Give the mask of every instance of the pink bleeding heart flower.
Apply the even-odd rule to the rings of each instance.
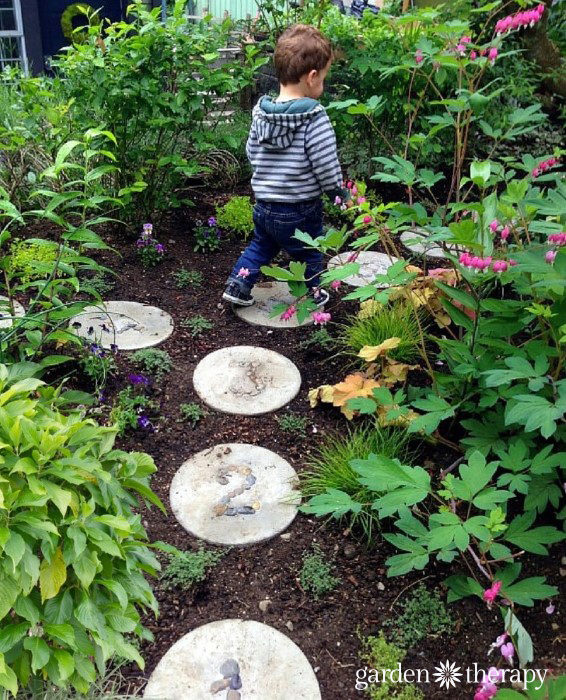
[[[417,64],[417,65],[423,62],[424,58],[423,54],[421,49],[417,49],[415,53],[415,61]]]
[[[498,261],[494,261],[492,267],[494,272],[498,273],[505,272],[508,268],[509,267],[507,262],[503,260],[496,260]]]
[[[498,55],[498,51],[497,47],[491,47],[488,52],[488,60],[493,64],[495,61]]]
[[[349,263],[355,262],[357,259],[359,255],[359,251],[354,251],[348,255],[346,262]]]
[[[295,314],[297,310],[295,306],[296,305],[291,305],[281,314],[280,319],[286,321],[291,319]]]
[[[362,204],[366,202],[366,198],[364,197],[358,197],[357,202],[357,204],[361,205]]]
[[[331,314],[326,312],[320,312],[316,311],[311,314],[315,326],[316,325],[324,325],[331,320]]]
[[[549,603],[545,610],[547,614],[552,615],[555,611],[555,606],[551,603]]]
[[[497,231],[500,225],[497,219],[493,219],[489,225],[490,230],[494,233]]]
[[[476,51],[474,50],[472,50],[469,55],[470,60],[474,61],[475,60],[476,60],[478,55]]]
[[[237,274],[238,277],[246,278],[249,276],[250,272],[248,268],[241,267]]]
[[[509,635],[505,632],[504,634],[500,635],[497,637],[495,642],[491,644],[489,649],[487,653],[487,657],[488,656],[496,649],[501,647],[506,641]]]
[[[342,199],[338,196],[336,196],[334,202],[335,206],[336,204],[337,206],[342,204]]]
[[[502,586],[502,582],[498,580],[493,582],[490,588],[484,590],[483,595],[483,599],[488,603],[488,607],[490,607],[498,596]]]
[[[508,260],[510,266],[513,267],[517,265],[518,263],[518,261],[514,259],[510,258],[509,261]]]
[[[510,228],[507,226],[505,226],[501,231],[500,236],[502,241],[506,241],[510,234]]]
[[[372,220],[371,216],[367,215],[365,217],[364,215],[363,222],[364,224],[368,224],[372,222]]]
[[[508,643],[501,645],[501,654],[510,665],[513,665],[513,659],[515,651],[514,646],[512,642],[508,642]]]
[[[334,280],[333,282],[332,280],[331,287],[334,291],[335,290],[339,289],[342,283],[341,280]]]
[[[461,45],[462,44],[466,44],[471,43],[472,40],[471,37],[467,36],[462,36],[460,40]]]
[[[557,253],[557,252],[553,250],[549,250],[545,255],[545,261],[550,264],[553,264],[555,260]]]

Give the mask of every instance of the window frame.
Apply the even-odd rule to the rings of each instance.
[[[29,70],[26,47],[25,36],[21,7],[21,0],[12,0],[16,28],[13,30],[0,30],[0,40],[4,38],[15,38],[18,42],[20,51],[19,64],[25,75],[29,75]],[[3,64],[2,58],[0,56],[0,63],[5,68],[6,63]],[[7,64],[14,63],[16,61],[8,61]]]

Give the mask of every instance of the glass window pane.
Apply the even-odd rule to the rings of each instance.
[[[21,54],[20,39],[16,37],[0,37],[0,69],[3,69],[8,66],[16,67],[18,66],[22,66],[21,59]]]
[[[13,0],[0,0],[0,31],[12,31],[16,29],[16,21],[14,9],[14,4]]]

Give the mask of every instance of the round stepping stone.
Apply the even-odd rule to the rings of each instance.
[[[206,624],[195,629],[178,640],[164,655],[151,675],[143,695],[146,700],[204,700],[232,698],[237,696],[228,694],[230,687],[240,686],[241,699],[256,698],[260,700],[321,700],[321,694],[315,674],[308,660],[296,644],[278,630],[257,621],[234,619],[225,619]],[[239,667],[239,679],[231,678],[225,679],[220,670],[228,660],[235,660]],[[215,692],[210,690],[216,682],[215,688],[223,687]]]
[[[365,286],[373,283],[377,275],[386,274],[387,269],[399,260],[398,258],[382,253],[374,251],[360,251],[360,252],[355,262],[360,264],[359,272],[351,276],[344,279],[344,282],[354,287]],[[327,269],[331,269],[346,264],[349,257],[353,251],[343,253],[339,254],[330,259]],[[389,286],[386,284],[380,284],[377,286],[381,288]]]
[[[300,500],[299,493],[294,488],[297,478],[296,473],[289,463],[273,452],[256,445],[233,443],[219,445],[195,454],[183,464],[173,478],[170,489],[170,499],[172,511],[185,530],[197,537],[210,543],[226,545],[245,545],[262,541],[274,537],[288,527],[295,517]]]
[[[5,328],[10,328],[13,324],[13,319],[8,297],[4,296],[0,296],[0,329]],[[20,303],[15,300],[13,301],[14,311],[14,316],[19,317],[23,317],[25,314],[25,309]]]
[[[410,231],[405,231],[400,235],[400,239],[404,246],[415,253],[433,258],[447,258],[444,249],[435,242],[427,243],[427,239],[430,234],[425,229],[418,229]],[[448,250],[456,254],[458,253],[458,248],[454,245],[445,244]],[[406,243],[412,240],[417,240],[418,242],[410,244]]]
[[[211,408],[227,413],[241,415],[256,415],[277,410],[292,400],[300,390],[301,377],[298,369],[290,360],[276,352],[259,347],[247,346],[234,346],[220,349],[209,354],[201,360],[194,371],[193,380],[194,388],[201,399]]]
[[[284,282],[277,282],[268,282],[256,284],[252,290],[252,296],[255,301],[254,305],[246,307],[240,306],[234,306],[235,314],[250,324],[275,328],[294,328],[307,325],[313,322],[310,315],[299,325],[296,314],[289,321],[281,320],[280,314],[274,317],[270,317],[274,307],[282,303],[289,305],[296,302],[296,298],[290,293],[288,285]]]
[[[169,314],[156,307],[136,302],[122,301],[108,301],[98,306],[90,306],[85,308],[83,312],[72,319],[70,325],[77,335],[97,343],[106,349],[115,344],[119,350],[132,350],[144,348],[156,345],[164,341],[172,334],[174,326],[173,320]]]

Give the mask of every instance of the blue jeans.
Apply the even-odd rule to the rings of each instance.
[[[320,252],[310,249],[293,237],[297,230],[307,233],[314,238],[321,236],[323,232],[322,221],[323,207],[321,199],[291,204],[263,202],[257,202],[254,208],[253,217],[255,228],[253,238],[236,263],[230,274],[229,281],[235,281],[244,289],[249,291],[259,276],[261,266],[269,264],[281,249],[285,250],[293,260],[306,263],[307,287],[312,288],[318,286],[320,282],[319,277],[323,269],[323,257]],[[244,267],[251,273],[246,278],[238,277],[238,271]]]

